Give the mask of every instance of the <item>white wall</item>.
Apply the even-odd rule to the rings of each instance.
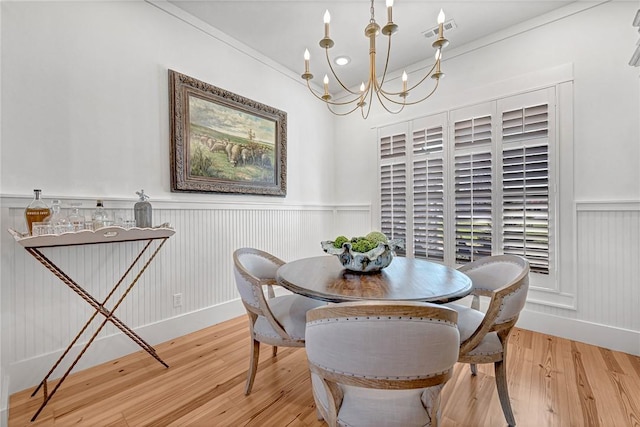
[[[560,202],[561,206],[559,230],[564,236],[561,243],[560,292],[556,294],[530,292],[530,300],[519,324],[525,327],[625,351],[640,355],[640,318],[637,314],[640,298],[638,287],[640,248],[640,98],[639,69],[627,65],[638,39],[637,30],[631,24],[638,8],[638,2],[610,2],[597,5],[591,2],[576,2],[565,9],[463,47],[450,46],[444,53],[443,71],[447,74],[436,94],[422,105],[407,108],[396,117],[375,111],[366,123],[359,116],[336,120],[337,143],[343,148],[336,159],[338,182],[348,181],[348,168],[365,152],[367,166],[358,166],[358,174],[364,181],[377,182],[376,156],[372,149],[375,145],[376,133],[372,126],[399,122],[531,89],[559,69],[565,74],[568,66],[573,80],[573,128],[560,139],[561,165],[573,163],[573,170],[561,168]],[[376,219],[378,187],[372,184],[369,192],[357,191],[348,186],[337,186],[338,200],[372,203]],[[534,299],[545,303],[532,303]]]
[[[95,2],[0,2],[2,51],[0,72],[2,80],[0,182],[0,229],[24,228],[21,211],[31,201],[33,188],[42,188],[46,199],[61,198],[64,203],[79,200],[88,214],[98,197],[105,199],[107,208],[132,209],[136,191],[143,187],[152,197],[155,224],[169,220],[176,230],[122,308],[121,318],[153,345],[229,317],[243,314],[231,273],[231,252],[239,246],[258,246],[284,259],[323,254],[318,243],[334,234],[337,223],[351,224],[361,233],[369,229],[369,206],[333,206],[334,180],[325,167],[333,161],[333,117],[309,95],[299,77],[166,3],[96,1]],[[215,194],[187,194],[170,192],[169,150],[170,146],[168,68],[287,112],[287,194],[286,198]],[[86,304],[16,244],[5,230],[0,235],[2,261],[0,297],[2,334],[0,341],[1,410],[5,409],[9,394],[37,383],[91,313]],[[122,250],[110,247],[99,253],[53,249],[48,254],[91,292],[104,292],[102,280],[113,281],[135,249],[126,244]],[[81,361],[83,368],[138,349],[125,337],[108,328]],[[173,308],[172,294],[183,293],[184,306]]]
[[[331,198],[333,186],[331,174],[311,173],[332,157],[332,122],[326,111],[310,100],[298,76],[263,64],[259,53],[246,54],[146,2],[3,2],[3,121],[2,181],[5,194],[31,194],[34,187],[42,186],[45,196],[134,197],[135,190],[143,187],[154,199],[201,200],[238,200],[237,196],[202,196],[169,193],[169,126],[167,69],[172,69],[288,113],[288,194],[286,200],[274,198],[269,202],[321,203]],[[225,37],[212,28],[208,28],[214,36]]]

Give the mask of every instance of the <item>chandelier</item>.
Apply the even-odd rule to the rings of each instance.
[[[398,25],[393,23],[392,16],[393,0],[386,0],[388,22],[381,30],[375,19],[374,0],[371,0],[370,13],[370,20],[364,31],[365,37],[369,38],[369,71],[367,79],[360,84],[359,92],[349,89],[338,77],[332,65],[328,50],[334,46],[334,42],[330,37],[330,15],[328,9],[324,15],[324,36],[319,43],[320,47],[325,49],[326,57],[331,73],[337,82],[347,94],[344,99],[333,100],[329,92],[329,78],[326,74],[323,80],[324,90],[322,94],[314,90],[310,85],[310,80],[314,77],[310,72],[310,55],[307,48],[304,53],[305,72],[301,76],[307,83],[307,87],[315,97],[325,102],[328,108],[333,114],[342,116],[350,114],[359,109],[363,118],[367,118],[369,114],[374,95],[385,110],[393,115],[402,111],[406,105],[412,105],[420,103],[430,97],[437,89],[440,79],[444,74],[441,70],[442,49],[447,46],[449,42],[444,36],[443,26],[445,19],[444,13],[441,9],[437,19],[438,27],[438,37],[431,46],[435,49],[435,62],[429,71],[416,83],[411,86],[408,85],[408,77],[405,70],[402,75],[402,84],[400,89],[395,91],[385,86],[390,56],[392,35],[398,30]],[[381,77],[379,80],[376,64],[376,38],[380,31],[388,38],[387,52]],[[434,82],[433,87],[426,95],[419,99],[412,101],[407,100],[411,92],[428,80],[429,75]]]

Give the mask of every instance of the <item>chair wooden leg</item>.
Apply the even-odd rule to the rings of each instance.
[[[260,347],[260,342],[254,339],[253,338],[252,342],[250,358],[250,365],[247,377],[247,380],[245,388],[245,395],[249,395],[251,392],[257,369],[259,357]]]
[[[504,415],[508,425],[512,427],[516,425],[515,418],[511,407],[507,384],[506,369],[506,363],[503,361],[499,361],[494,363],[495,374],[497,390]]]
[[[278,348],[277,346],[272,346],[272,357],[276,357],[277,356],[277,352]]]
[[[430,419],[430,423],[429,426],[434,427],[438,427],[440,424],[440,409],[441,395],[442,385],[426,389],[423,393],[422,398],[422,402],[424,407],[427,412]]]
[[[470,364],[470,369],[473,377],[477,375],[477,364],[473,363]]]

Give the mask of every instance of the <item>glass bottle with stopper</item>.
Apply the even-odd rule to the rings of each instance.
[[[81,214],[79,210],[81,206],[81,203],[75,202],[71,204],[71,211],[69,215],[68,214],[68,219],[72,226],[74,231],[80,231],[85,229],[85,217]]]
[[[136,193],[139,197],[138,202],[134,206],[134,215],[137,228],[152,228],[152,208],[151,204],[146,200],[150,197],[145,194],[143,189]]]
[[[25,210],[25,218],[29,234],[31,235],[33,230],[33,223],[38,222],[42,222],[51,215],[51,211],[47,204],[42,201],[40,197],[41,195],[41,189],[34,189],[34,197],[33,201],[29,204]]]
[[[109,216],[104,208],[102,200],[97,200],[96,207],[95,211],[93,212],[92,219],[92,223],[94,230],[98,230],[99,228],[106,227],[110,225]]]
[[[61,234],[67,232],[73,231],[73,227],[66,216],[61,212],[61,201],[56,199],[52,201],[51,214],[46,220],[50,223],[54,230],[55,234]]]

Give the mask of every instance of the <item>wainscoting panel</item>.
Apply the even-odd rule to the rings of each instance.
[[[134,329],[205,309],[237,299],[232,267],[232,254],[235,249],[246,246],[263,249],[287,261],[308,256],[323,255],[319,242],[335,236],[338,216],[342,227],[365,231],[370,229],[370,206],[349,207],[343,216],[343,209],[333,206],[307,207],[248,204],[236,206],[194,205],[175,207],[176,203],[166,204],[154,202],[154,224],[170,223],[177,233],[169,239],[115,314]],[[11,332],[2,334],[3,363],[15,363],[64,349],[94,311],[85,302],[31,256],[6,232],[6,231],[2,235],[3,269],[2,293],[3,329]],[[44,254],[99,300],[103,299],[143,246],[142,242],[121,243],[44,249]],[[2,208],[3,228],[24,229],[23,207]],[[102,319],[99,315],[79,341],[84,342],[92,335]],[[109,324],[97,337],[102,338],[118,333],[116,328]],[[115,297],[119,296],[139,270],[133,270]],[[173,307],[174,294],[182,294],[182,306]],[[123,210],[113,209],[110,213],[129,214]],[[147,261],[149,255],[144,255],[141,264]],[[83,206],[90,206],[92,201],[86,201]],[[91,210],[83,212],[88,218]]]
[[[184,334],[237,312],[241,314],[232,271],[232,253],[237,248],[247,246],[263,249],[287,261],[299,258],[323,254],[319,242],[340,235],[361,235],[372,229],[370,206],[300,206],[252,203],[228,205],[170,202],[154,202],[154,224],[169,223],[177,229],[116,313],[126,324],[149,335],[151,344],[173,338],[172,334]],[[640,318],[636,309],[640,306],[640,204],[602,203],[576,204],[576,310],[529,302],[519,322],[522,327],[640,355]],[[90,307],[27,253],[7,232],[3,231],[0,239],[2,255],[1,309],[2,321],[2,375],[7,380],[9,393],[28,387],[38,381],[92,313]],[[74,279],[99,298],[103,298],[141,248],[139,241],[115,244],[44,249],[45,253]],[[138,349],[109,324],[99,335],[99,340],[83,358],[86,368],[100,359],[95,352],[103,352],[108,360]],[[24,229],[23,208],[28,199],[4,199],[1,211],[2,228]],[[87,341],[99,322],[95,322],[82,336],[81,341]],[[182,294],[182,306],[173,307],[174,294]],[[127,214],[130,210],[112,209],[112,213]],[[129,202],[119,201],[120,206],[128,206]],[[94,203],[84,199],[84,207]],[[107,206],[118,206],[117,200]],[[84,212],[89,217],[91,208]]]
[[[640,202],[585,202],[577,204],[576,255],[577,268],[576,281],[576,310],[568,310],[548,305],[527,303],[526,310],[518,326],[640,355],[640,316],[637,311],[640,306]]]
[[[596,323],[640,331],[640,316],[637,311],[640,306],[640,210],[588,210],[578,212],[578,283],[579,295],[578,304],[580,316]]]

